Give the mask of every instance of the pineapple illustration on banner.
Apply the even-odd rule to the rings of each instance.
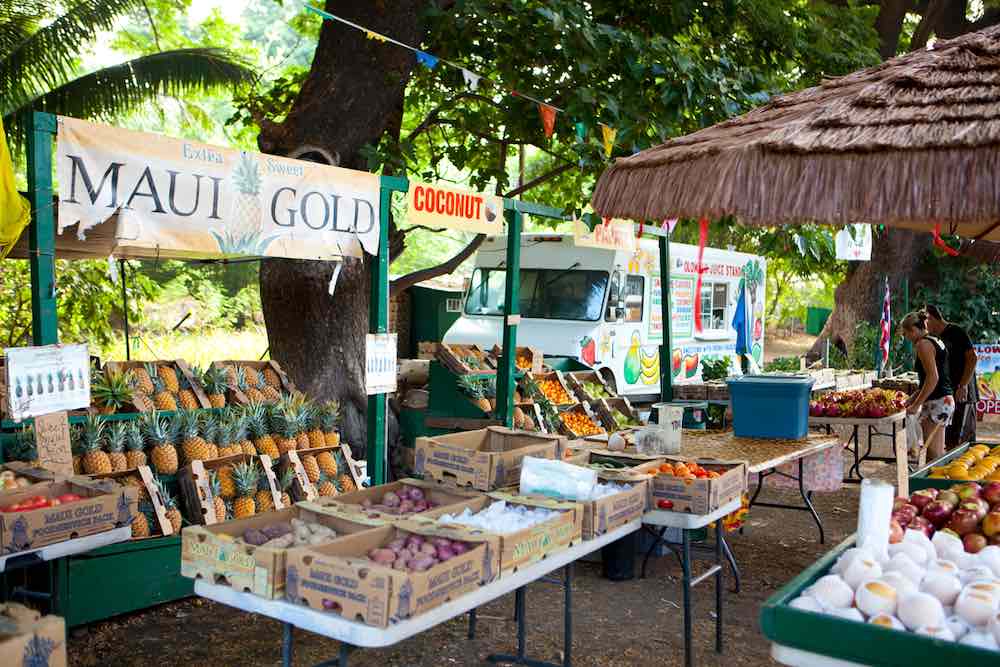
[[[262,179],[259,164],[253,153],[242,151],[232,175],[233,196],[231,210],[231,223],[220,233],[213,230],[212,234],[218,243],[220,251],[227,255],[265,255],[269,245],[277,235],[263,236],[263,213],[261,203],[261,193]]]

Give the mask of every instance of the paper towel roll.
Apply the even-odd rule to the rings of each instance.
[[[857,532],[857,546],[867,549],[881,559],[888,556],[891,517],[894,499],[894,487],[890,484],[881,480],[863,479],[860,493]]]

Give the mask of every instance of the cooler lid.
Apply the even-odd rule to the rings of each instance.
[[[771,374],[769,375],[752,375],[728,378],[727,384],[774,386],[779,385],[785,386],[798,384],[812,386],[815,380],[810,376],[806,375],[786,374]]]

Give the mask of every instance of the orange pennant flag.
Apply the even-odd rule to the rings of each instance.
[[[546,138],[550,138],[553,134],[556,114],[555,108],[545,104],[540,103],[538,107]]]

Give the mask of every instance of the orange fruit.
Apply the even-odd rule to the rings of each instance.
[[[673,473],[673,469],[671,465],[668,463],[664,463],[666,464],[661,464],[658,468],[660,472],[668,472]]]

